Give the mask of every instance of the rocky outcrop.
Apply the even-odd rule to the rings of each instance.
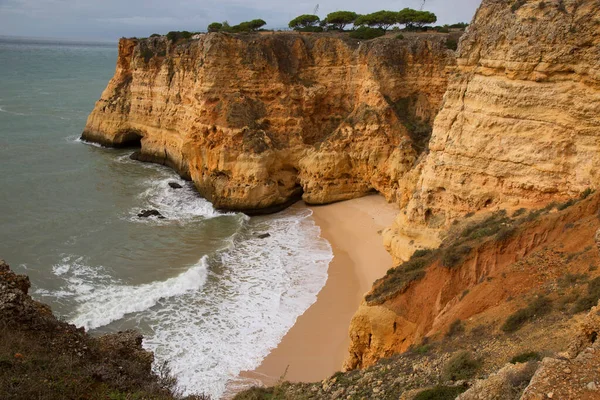
[[[169,165],[194,182],[200,193],[218,208],[249,212],[277,210],[302,196],[307,203],[320,204],[353,198],[377,189],[391,201],[410,195],[401,179],[413,166],[425,146],[447,85],[449,67],[454,65],[454,53],[445,47],[446,35],[406,35],[405,39],[390,37],[361,42],[336,34],[306,35],[290,33],[239,35],[211,33],[194,40],[171,43],[165,37],[142,40],[124,39],[120,41],[116,72],[88,120],[82,139],[112,146],[142,145],[136,159]]]
[[[124,398],[135,397],[167,400],[175,398],[170,390],[175,382],[167,376],[160,378],[152,372],[153,354],[142,348],[142,336],[133,330],[94,338],[90,336],[81,329],[56,319],[48,306],[33,300],[28,294],[30,283],[28,277],[15,274],[4,261],[0,260],[0,399],[26,399],[35,398],[52,399],[75,398]]]
[[[563,198],[575,196],[589,187],[597,187],[600,182],[600,87],[600,8],[596,0],[484,0],[467,32],[461,39],[458,54],[458,72],[451,80],[442,108],[435,121],[429,148],[430,152],[423,164],[417,190],[407,210],[408,220],[433,227],[449,226],[452,220],[469,212],[500,207],[530,207]]]

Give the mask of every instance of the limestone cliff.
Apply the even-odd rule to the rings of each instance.
[[[457,58],[458,70],[449,85],[442,108],[435,121],[429,148],[430,152],[423,164],[417,190],[406,212],[409,220],[435,227],[447,226],[455,218],[468,212],[510,206],[529,207],[576,195],[588,187],[597,187],[600,182],[600,6],[596,0],[484,0],[467,32],[461,39]]]
[[[171,43],[164,37],[141,40],[121,39],[116,73],[89,117],[82,139],[112,146],[142,143],[137,159],[170,165],[194,182],[199,191],[218,208],[251,212],[281,208],[301,195],[307,203],[320,204],[358,197],[376,189],[392,201],[408,195],[401,178],[411,169],[425,146],[447,85],[449,67],[454,65],[454,53],[445,47],[446,35],[409,35],[404,39],[389,37],[360,43],[343,35],[302,35],[293,33],[233,35],[213,33],[194,40]]]

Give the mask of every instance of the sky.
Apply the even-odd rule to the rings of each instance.
[[[114,40],[120,37],[146,37],[153,33],[163,34],[173,30],[204,31],[209,23],[227,21],[232,25],[243,21],[260,18],[268,22],[267,28],[285,28],[290,20],[301,14],[311,14],[319,3],[318,15],[323,19],[331,11],[348,10],[364,14],[384,9],[396,11],[406,7],[419,9],[424,0],[297,0],[291,1],[271,0],[61,0],[0,0],[0,35],[85,40]],[[435,13],[438,17],[438,24],[467,22],[471,20],[481,0],[426,0],[424,9]]]

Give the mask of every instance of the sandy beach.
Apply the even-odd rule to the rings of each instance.
[[[396,207],[387,203],[382,196],[374,195],[324,206],[311,206],[314,220],[321,229],[321,235],[330,242],[335,256],[329,267],[327,283],[319,294],[316,302],[302,315],[297,319],[296,323],[279,344],[255,371],[243,373],[243,376],[259,380],[268,386],[276,382],[285,374],[285,379],[291,381],[319,381],[340,370],[346,355],[349,342],[348,335],[349,324],[365,293],[369,291],[374,281],[385,274],[392,265],[392,258],[385,250],[382,241],[381,230],[391,225],[398,212]],[[302,202],[293,207],[307,207]]]

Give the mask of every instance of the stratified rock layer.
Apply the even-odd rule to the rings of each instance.
[[[484,0],[459,47],[457,75],[450,82],[443,106],[435,121],[432,138],[429,144],[430,153],[424,163],[417,191],[408,209],[408,219],[435,227],[441,226],[468,212],[499,206],[530,206],[576,195],[588,187],[597,187],[600,180],[600,6],[596,0],[526,0],[520,1]]]
[[[447,85],[448,67],[454,65],[454,54],[445,47],[446,35],[409,35],[406,39],[386,38],[361,43],[342,35],[259,34],[231,35],[206,34],[195,40],[172,43],[163,37],[144,40],[121,39],[117,70],[89,118],[83,135],[83,139],[111,146],[142,145],[136,159],[169,165],[194,182],[200,193],[220,208],[253,212],[259,210],[273,211],[302,196],[307,203],[319,204],[354,198],[377,189],[392,201],[407,195],[401,177],[410,170],[425,146]]]

